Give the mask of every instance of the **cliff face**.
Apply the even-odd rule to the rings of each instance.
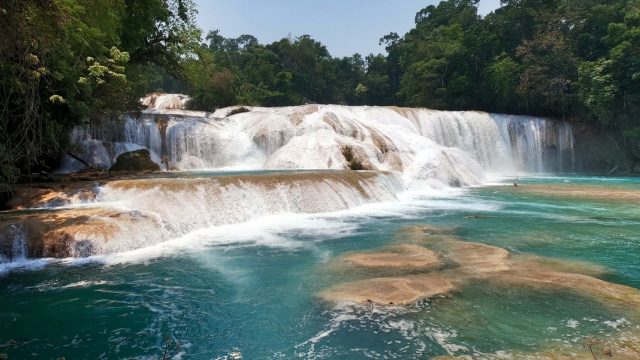
[[[613,133],[585,125],[574,125],[574,137],[575,141],[574,146],[576,155],[575,162],[575,172],[582,173],[613,174],[636,174],[640,173],[640,159],[634,159],[628,150],[621,136]]]

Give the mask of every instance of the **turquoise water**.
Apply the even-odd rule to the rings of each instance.
[[[503,247],[516,254],[532,254],[559,259],[584,261],[606,267],[605,280],[640,289],[640,207],[634,202],[558,198],[518,192],[511,188],[488,186],[434,197],[416,197],[394,204],[382,204],[331,215],[290,217],[288,226],[265,228],[248,224],[226,244],[190,252],[181,247],[170,255],[112,258],[108,262],[57,264],[0,275],[0,353],[6,353],[9,359],[49,358],[86,359],[140,358],[229,359],[242,355],[242,359],[281,358],[427,358],[439,355],[493,354],[497,352],[538,352],[560,343],[581,350],[580,340],[590,335],[605,337],[636,331],[640,325],[640,310],[605,304],[571,292],[500,286],[479,281],[447,296],[405,307],[367,309],[345,305],[337,306],[320,301],[316,294],[330,286],[350,279],[350,274],[334,269],[335,258],[347,252],[375,249],[400,240],[398,230],[410,224],[429,224],[454,228],[461,239]],[[523,189],[529,184],[570,184],[574,186],[613,186],[640,191],[640,178],[540,177],[519,180]]]

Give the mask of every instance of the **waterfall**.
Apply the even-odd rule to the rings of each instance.
[[[0,263],[24,260],[27,256],[27,236],[21,224],[9,224],[8,225],[0,227]]]
[[[3,261],[24,257],[27,253],[34,257],[82,257],[99,254],[109,254],[152,246],[206,229],[213,229],[279,215],[325,213],[351,209],[369,203],[395,201],[398,193],[408,190],[437,189],[482,184],[488,175],[512,176],[528,172],[571,171],[574,159],[572,128],[569,124],[536,117],[502,115],[468,111],[454,112],[392,107],[356,107],[329,105],[307,105],[281,108],[227,108],[211,113],[173,109],[147,109],[142,115],[75,128],[70,137],[78,146],[77,155],[95,167],[110,168],[120,153],[142,148],[148,149],[153,161],[175,170],[304,170],[308,171],[215,176],[194,174],[176,177],[170,173],[145,179],[108,181],[101,184],[77,184],[55,189],[26,189],[24,208],[49,208],[51,212],[20,215],[16,220],[0,221],[0,255]],[[80,170],[83,164],[70,157],[64,159],[63,171]],[[337,171],[347,169],[372,171]]]
[[[163,157],[170,168],[180,170],[241,169],[254,170],[277,169],[346,169],[355,161],[364,168],[404,172],[410,170],[415,176],[436,175],[444,182],[465,185],[481,182],[485,174],[512,175],[523,172],[572,172],[574,159],[572,128],[567,123],[529,116],[515,116],[467,111],[462,112],[388,107],[355,107],[328,105],[306,105],[280,108],[247,108],[248,112],[228,116],[233,112],[223,108],[214,114],[181,110],[148,110],[138,118],[128,117],[114,125],[76,128],[71,139],[83,148],[82,157],[94,166],[108,168],[120,153],[141,148],[149,148],[153,160],[159,163]],[[65,160],[63,171],[78,170],[82,165],[70,158]],[[345,151],[356,158],[346,160]]]

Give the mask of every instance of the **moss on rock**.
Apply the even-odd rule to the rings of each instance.
[[[149,150],[145,149],[141,149],[121,154],[117,157],[116,162],[108,171],[159,171],[161,166],[151,160]]]

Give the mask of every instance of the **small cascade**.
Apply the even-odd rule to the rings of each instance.
[[[0,263],[4,263],[20,261],[27,258],[28,250],[28,246],[27,235],[20,224],[8,224],[8,225],[0,227]]]
[[[24,258],[28,252],[32,257],[82,257],[123,252],[151,246],[187,235],[195,231],[246,222],[267,217],[325,213],[351,209],[365,204],[398,200],[395,195],[405,190],[401,180],[392,173],[370,172],[335,171],[331,172],[295,172],[254,175],[223,176],[200,178],[161,178],[112,181],[98,187],[88,184],[81,184],[65,190],[51,189],[49,193],[42,193],[36,198],[45,199],[38,203],[30,203],[34,207],[49,207],[50,211],[20,214],[11,219],[0,221],[0,263]],[[92,196],[77,197],[78,192],[93,192]]]
[[[572,171],[575,156],[573,133],[570,124],[535,117],[502,115],[468,111],[454,112],[392,107],[357,107],[326,105],[311,105],[277,108],[246,107],[222,109],[212,113],[181,110],[166,104],[169,109],[149,109],[137,117],[76,128],[71,136],[81,150],[77,155],[95,167],[108,169],[122,152],[147,148],[153,160],[168,170],[371,170],[355,171],[288,172],[275,174],[217,176],[201,178],[158,178],[112,181],[88,189],[60,190],[53,194],[38,193],[38,201],[24,207],[54,207],[52,214],[30,215],[9,224],[25,230],[30,255],[42,257],[80,257],[138,249],[181,237],[199,230],[246,222],[263,217],[286,214],[313,214],[346,210],[373,202],[395,201],[398,193],[407,190],[436,189],[476,185],[486,181],[486,174],[512,176],[530,172]],[[24,255],[17,235],[3,231],[10,238],[0,240],[4,261]],[[69,156],[65,161],[64,171],[80,170],[83,164]],[[152,105],[162,104],[158,97]]]

